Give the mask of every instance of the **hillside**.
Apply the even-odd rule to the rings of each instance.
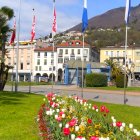
[[[88,28],[90,29],[105,28],[113,28],[120,27],[124,25],[124,21],[125,9],[124,7],[119,7],[121,8],[118,8],[110,10],[103,14],[97,16],[90,19],[89,20],[89,24]],[[134,29],[139,30],[140,30],[140,3],[138,6],[134,7],[131,8],[130,23],[130,27],[131,25]],[[81,23],[77,25],[68,30],[69,31],[73,31],[73,30],[77,31],[81,31]]]

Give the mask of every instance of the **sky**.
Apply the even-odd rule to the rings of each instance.
[[[34,8],[35,9],[36,21],[36,28],[35,30],[36,34],[36,38],[42,37],[49,34],[52,30],[53,14],[53,0],[21,0],[21,11],[20,18],[21,16],[20,25],[20,40],[29,40],[31,37],[31,30],[33,13],[32,9]],[[62,32],[80,23],[82,18],[83,6],[83,0],[56,0],[55,4],[57,17],[57,32]],[[121,7],[125,7],[126,0],[86,0],[88,1],[87,5],[88,9],[88,18],[89,18],[102,14],[107,11],[116,8]],[[15,14],[17,23],[18,23],[19,7],[19,2],[20,0],[0,0],[0,7],[5,6],[7,6],[13,9]],[[140,0],[131,0],[132,2],[132,6],[136,6],[140,4]],[[9,22],[9,24],[12,28],[13,25],[13,19]]]

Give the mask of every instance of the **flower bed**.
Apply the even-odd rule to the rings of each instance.
[[[38,120],[40,132],[40,134],[44,140],[132,140],[136,139],[137,136],[140,136],[140,132],[136,129],[133,128],[133,124],[129,124],[128,127],[124,122],[118,121],[112,116],[109,115],[109,109],[105,106],[103,106],[99,107],[93,104],[89,103],[89,101],[75,97],[70,97],[58,96],[52,93],[48,93],[50,94],[46,95],[45,104],[43,104],[38,114]]]

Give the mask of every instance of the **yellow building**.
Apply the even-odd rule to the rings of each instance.
[[[101,63],[105,61],[105,60],[110,58],[119,62],[121,66],[123,66],[125,62],[125,47],[123,46],[106,46],[108,47],[101,48],[100,51],[100,61]],[[128,48],[127,46],[127,53],[126,51],[127,57],[126,62],[127,62],[129,69],[133,63],[134,65],[134,70],[135,78],[140,80],[140,47],[129,46]]]

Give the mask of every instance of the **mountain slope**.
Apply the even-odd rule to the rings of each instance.
[[[89,25],[88,27],[89,29],[94,28],[112,28],[119,27],[123,25],[124,25],[124,21],[125,9],[124,7],[120,7],[120,8],[113,9],[108,11],[105,13],[98,16],[94,17],[90,19],[89,20]],[[138,6],[134,7],[131,8],[130,22],[130,26],[133,26],[135,29],[140,30],[140,3]],[[77,25],[68,30],[69,31],[75,30],[76,31],[81,31],[81,23]]]

